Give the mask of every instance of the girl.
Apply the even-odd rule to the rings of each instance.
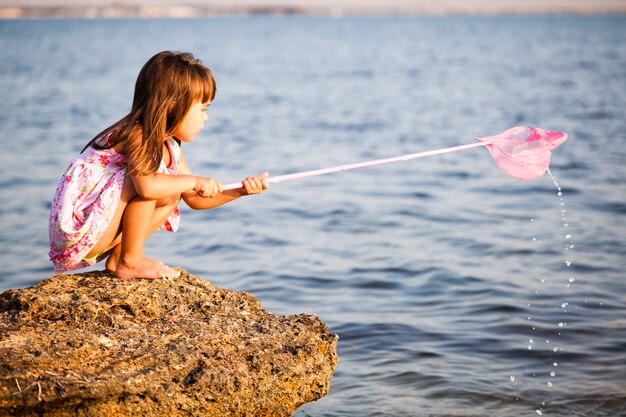
[[[179,276],[179,272],[157,261],[144,256],[144,241],[159,228],[171,231],[177,231],[179,219],[178,204],[182,198],[188,206],[194,209],[209,209],[232,201],[244,195],[257,194],[268,188],[265,174],[245,178],[241,189],[222,192],[221,183],[211,178],[192,175],[180,146],[180,142],[192,142],[208,119],[205,112],[215,95],[216,87],[212,72],[189,53],[163,51],[153,56],[142,68],[136,81],[133,105],[129,114],[93,138],[67,169],[60,182],[52,206],[49,226],[50,256],[57,273],[92,265],[106,258],[106,268],[121,278],[145,278],[154,279]]]

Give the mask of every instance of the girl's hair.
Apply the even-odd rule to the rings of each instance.
[[[90,146],[100,149],[110,148],[122,143],[122,151],[127,157],[129,174],[134,175],[151,174],[157,171],[163,156],[163,141],[175,131],[193,104],[198,101],[206,103],[215,99],[216,85],[212,72],[190,53],[164,51],[158,53],[148,60],[139,73],[136,83],[132,108],[129,114],[94,137],[85,147],[83,151]],[[107,141],[98,140],[108,134]]]

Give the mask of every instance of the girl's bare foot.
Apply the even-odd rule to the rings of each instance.
[[[161,262],[148,258],[144,257],[137,260],[129,261],[120,257],[114,272],[119,278],[128,279],[151,279],[174,278],[178,277],[181,273],[167,266]]]

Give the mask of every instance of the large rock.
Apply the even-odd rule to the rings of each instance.
[[[326,325],[316,317],[311,315],[275,316],[262,309],[258,300],[248,294],[215,287],[198,277],[181,270],[181,277],[174,280],[120,280],[105,272],[92,272],[79,275],[60,275],[49,278],[30,288],[6,291],[0,295],[0,415],[32,416],[290,416],[299,406],[325,396],[337,359],[336,350],[337,336],[328,332]]]

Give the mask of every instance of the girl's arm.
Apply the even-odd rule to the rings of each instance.
[[[190,172],[184,172],[183,175],[170,175],[159,173],[144,175],[129,175],[133,183],[134,188],[140,197],[151,200],[156,200],[174,195],[180,195],[185,192],[192,190],[202,196],[210,197],[218,194],[222,191],[220,183],[210,178],[206,178],[192,175]],[[122,146],[122,153],[128,153],[124,150],[129,146],[138,145],[136,142],[141,139],[135,135],[129,138]]]
[[[154,200],[170,196],[176,194],[181,194],[190,190],[199,189],[206,186],[202,180],[209,180],[191,175],[169,175],[158,173],[147,175],[130,176],[137,192],[141,197]]]
[[[189,207],[196,210],[209,209],[217,207],[235,200],[244,195],[257,194],[268,188],[268,186],[265,180],[266,175],[261,175],[246,178],[243,182],[245,188],[224,191],[218,194],[209,197],[207,194],[200,194],[193,190],[182,192],[182,198]],[[181,149],[179,164],[179,176],[193,176]],[[218,188],[221,190],[221,183]]]

